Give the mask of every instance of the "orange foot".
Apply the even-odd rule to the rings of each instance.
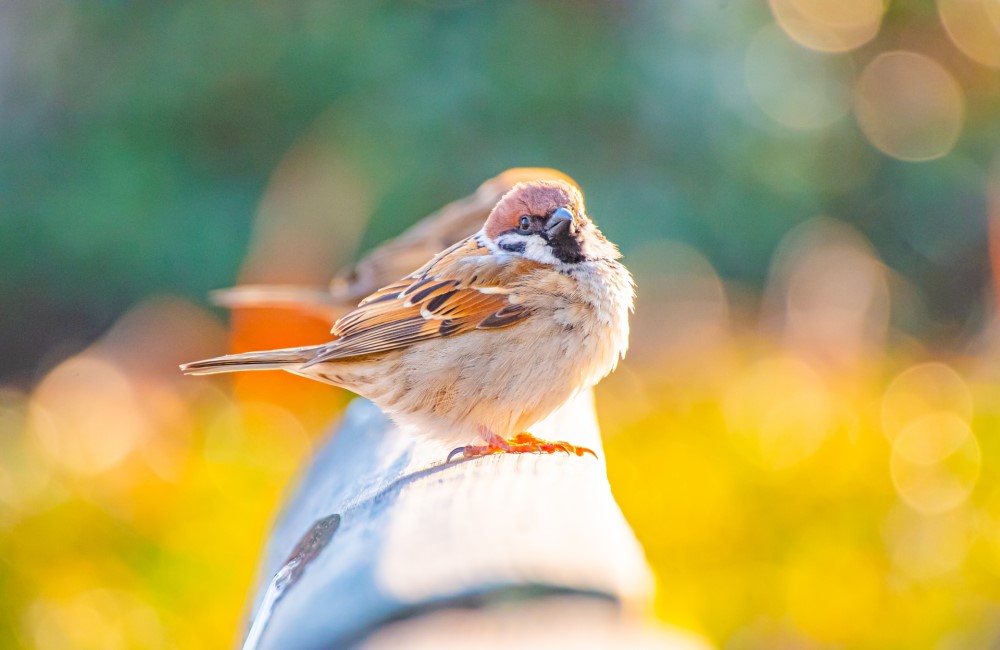
[[[467,458],[471,457],[505,453],[546,453],[551,454],[559,451],[580,456],[587,452],[597,458],[596,453],[589,448],[577,446],[563,441],[549,441],[537,438],[532,433],[522,432],[507,441],[494,434],[489,434],[488,443],[484,445],[470,445],[454,449],[448,454],[447,462],[460,453]]]

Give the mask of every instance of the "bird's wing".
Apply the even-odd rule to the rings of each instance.
[[[474,235],[451,246],[411,275],[368,296],[358,306],[335,323],[332,332],[337,338],[306,365],[394,350],[430,339],[453,336],[477,329],[490,329],[510,326],[528,317],[531,311],[518,303],[509,288],[516,279],[540,265],[528,260],[513,258],[500,259],[492,254]]]
[[[272,285],[244,285],[213,291],[211,297],[214,303],[231,309],[252,308],[275,308],[300,310],[332,323],[358,301],[377,289],[417,267],[436,253],[470,236],[481,227],[500,198],[518,183],[539,180],[563,180],[575,185],[573,180],[558,170],[543,168],[511,168],[485,182],[473,193],[446,205],[422,219],[395,238],[380,245],[365,255],[356,263],[340,270],[327,288],[318,288]]]
[[[330,291],[338,301],[355,302],[380,287],[417,267],[436,253],[472,235],[484,224],[493,208],[506,192],[520,182],[543,180],[563,180],[576,186],[576,182],[558,170],[545,168],[511,168],[485,182],[472,194],[449,203],[421,220],[393,239],[380,245],[364,256],[355,264],[340,271],[331,283]]]

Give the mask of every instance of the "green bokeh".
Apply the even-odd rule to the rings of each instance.
[[[1000,146],[998,84],[989,70],[961,58],[927,8],[894,3],[878,40],[845,56],[858,70],[905,28],[926,32],[920,52],[940,59],[966,87],[967,115],[959,145],[947,158],[920,164],[893,161],[867,144],[850,113],[822,130],[788,131],[746,102],[742,78],[747,44],[772,19],[764,2],[336,2],[312,0],[293,2],[63,2],[36,0],[4,6],[0,31],[0,376],[28,381],[44,366],[92,340],[132,304],[153,292],[172,292],[200,301],[208,290],[233,283],[265,184],[285,152],[307,128],[314,128],[369,181],[376,203],[363,243],[367,248],[507,167],[534,165],[559,167],[581,182],[595,218],[626,253],[639,243],[662,238],[686,241],[702,251],[726,279],[760,284],[779,239],[795,224],[823,213],[853,223],[872,240],[880,256],[915,285],[926,307],[924,320],[905,324],[917,334],[966,334],[979,318],[987,274],[984,178]]]

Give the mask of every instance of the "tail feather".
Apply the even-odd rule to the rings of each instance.
[[[204,375],[228,372],[254,370],[293,369],[312,360],[325,346],[308,346],[304,347],[291,348],[227,355],[180,365],[181,372],[191,375]]]

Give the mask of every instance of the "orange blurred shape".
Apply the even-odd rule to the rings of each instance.
[[[296,413],[311,430],[325,423],[343,404],[346,397],[345,392],[328,385],[281,371],[264,371],[262,372],[236,373],[232,375],[236,397],[242,402],[262,402],[278,404]],[[330,341],[330,324],[324,320],[294,310],[272,309],[246,309],[233,312],[232,319],[231,350],[237,352],[318,344]]]
[[[300,285],[324,286],[333,272],[354,250],[368,217],[370,200],[366,184],[349,162],[333,149],[317,123],[292,147],[277,168],[261,201],[252,243],[239,278],[241,283],[284,283]],[[330,340],[328,323],[293,310],[249,309],[232,312],[231,351],[238,352],[319,344]],[[343,394],[329,386],[281,372],[238,373],[234,378],[237,397],[242,400],[270,402],[284,406],[318,427],[343,403]]]

